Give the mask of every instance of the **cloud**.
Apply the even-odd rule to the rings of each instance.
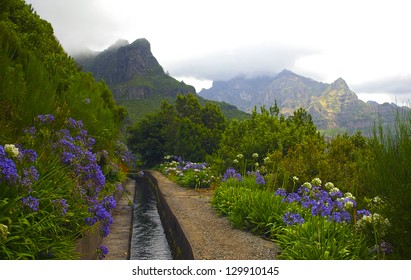
[[[72,53],[86,48],[99,49],[107,47],[107,42],[111,43],[117,40],[118,26],[111,15],[99,5],[98,0],[70,0],[69,5],[66,0],[26,0],[27,4],[32,4],[38,14],[44,19],[52,23],[54,31],[60,42],[67,52]]]
[[[313,49],[304,48],[288,47],[270,44],[263,45],[252,45],[218,51],[201,56],[191,57],[188,59],[168,63],[165,67],[173,76],[188,76],[203,80],[226,80],[240,75],[251,76],[275,74],[284,69],[292,69],[296,60],[300,57],[314,53]]]
[[[369,93],[386,93],[388,92],[397,95],[411,94],[411,74],[406,76],[400,76],[390,77],[373,81],[362,83],[353,87],[353,89],[360,92]]]

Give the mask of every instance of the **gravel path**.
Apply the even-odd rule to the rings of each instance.
[[[149,171],[152,176],[157,180],[158,186],[172,211],[178,220],[181,227],[191,245],[193,251],[194,259],[203,260],[253,260],[274,259],[278,253],[278,247],[272,242],[261,238],[250,233],[233,228],[228,220],[224,217],[219,216],[209,203],[212,196],[212,191],[196,190],[183,188],[174,183],[157,171]]]

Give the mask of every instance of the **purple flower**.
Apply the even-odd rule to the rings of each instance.
[[[32,163],[36,161],[37,159],[37,155],[36,151],[35,151],[31,149],[25,150],[21,149],[22,159],[27,159],[28,161],[28,162]]]
[[[38,115],[37,118],[42,124],[48,124],[53,122],[55,118],[54,117],[54,116],[50,114],[45,114],[47,115]]]
[[[256,184],[265,185],[265,181],[263,176],[258,172],[255,172],[256,178]]]
[[[102,201],[102,203],[106,209],[111,210],[111,209],[115,209],[116,207],[116,201],[113,196],[107,196],[109,197],[104,197]]]
[[[68,205],[65,199],[63,198],[59,199],[56,199],[52,201],[53,204],[56,209],[60,211],[62,216],[65,216],[67,212],[68,208]]]
[[[67,165],[70,165],[73,161],[74,158],[75,160],[75,155],[69,152],[63,152],[62,155],[62,162]]]
[[[288,194],[285,198],[284,196],[283,202],[287,202],[290,203],[295,202],[299,202],[301,201],[301,197],[296,193],[292,193]]]
[[[38,172],[34,166],[32,166],[27,169],[23,169],[23,176],[21,180],[22,185],[26,187],[30,188],[32,187],[34,182],[38,180],[39,176]]]
[[[83,124],[81,120],[79,120],[77,121],[72,118],[68,118],[67,120],[66,118],[66,123],[70,128],[74,128],[81,129],[83,128]]]
[[[107,247],[104,244],[100,245],[100,246],[98,250],[99,254],[99,258],[100,260],[105,258],[108,253],[109,252]]]
[[[278,196],[286,197],[287,195],[287,193],[285,189],[281,188],[280,188],[276,190],[274,194]]]
[[[383,240],[382,240],[380,244],[379,245],[375,245],[373,249],[373,253],[376,254],[389,254],[393,253],[393,248],[391,244]]]
[[[230,168],[228,169],[227,169],[223,176],[222,181],[224,182],[228,180],[229,178],[233,178],[239,181],[242,181],[242,177],[241,174],[237,173],[235,169],[231,168]]]
[[[28,127],[30,128],[25,128],[23,131],[24,133],[33,137],[35,137],[35,136],[37,132],[36,128],[34,127]]]
[[[283,221],[288,225],[303,224],[305,222],[303,218],[301,217],[299,213],[296,213],[286,212],[284,216],[283,217]]]
[[[358,219],[360,219],[364,216],[370,216],[371,214],[371,212],[365,209],[361,209],[363,210],[358,210],[357,213]]]
[[[39,207],[39,201],[38,199],[31,196],[27,196],[29,197],[23,198],[21,199],[22,203],[34,212],[37,212]]]
[[[0,182],[5,181],[6,183],[13,184],[17,183],[19,181],[20,177],[18,174],[16,166],[14,161],[4,156],[0,156]],[[4,147],[0,146],[0,155],[4,152],[3,148]]]

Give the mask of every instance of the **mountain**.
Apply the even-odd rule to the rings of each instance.
[[[312,118],[318,129],[325,131],[329,134],[346,131],[351,133],[360,130],[366,133],[373,123],[380,116],[384,123],[391,123],[394,119],[394,111],[398,108],[395,104],[370,102],[366,103],[358,99],[357,95],[351,90],[343,79],[339,78],[331,84],[324,83],[316,81],[310,78],[304,77],[287,70],[284,70],[275,76],[264,76],[252,78],[238,77],[232,79],[228,81],[215,81],[210,89],[204,89],[198,94],[202,97],[213,100],[231,103],[246,112],[251,112],[256,105],[258,110],[259,106],[271,107],[276,101],[282,115],[289,116],[297,109],[301,107],[311,114]]]
[[[172,103],[178,94],[196,93],[195,88],[177,80],[165,73],[162,67],[152,53],[150,44],[148,40],[143,38],[137,40],[130,44],[125,40],[119,40],[107,49],[99,53],[94,53],[89,51],[75,56],[75,60],[82,68],[86,72],[91,72],[96,80],[104,80],[111,90],[116,101],[120,105],[126,107],[131,122],[135,121],[147,114],[160,107],[161,100],[165,100]],[[248,116],[244,112],[240,111],[231,104],[219,104],[226,118],[237,118],[241,119]],[[198,96],[202,104],[207,101]]]

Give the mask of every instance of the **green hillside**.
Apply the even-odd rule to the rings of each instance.
[[[125,180],[124,168],[131,163],[128,150],[122,142],[121,130],[126,112],[124,108],[116,105],[111,92],[104,82],[96,82],[90,74],[79,71],[75,62],[66,54],[54,35],[52,26],[41,18],[23,0],[1,0],[0,5],[0,259],[76,259],[81,256],[74,248],[84,232],[92,228],[103,237],[108,235],[112,221],[111,211],[115,206],[114,195],[118,194],[121,182]],[[103,247],[92,249],[91,254],[103,256],[108,252]]]

